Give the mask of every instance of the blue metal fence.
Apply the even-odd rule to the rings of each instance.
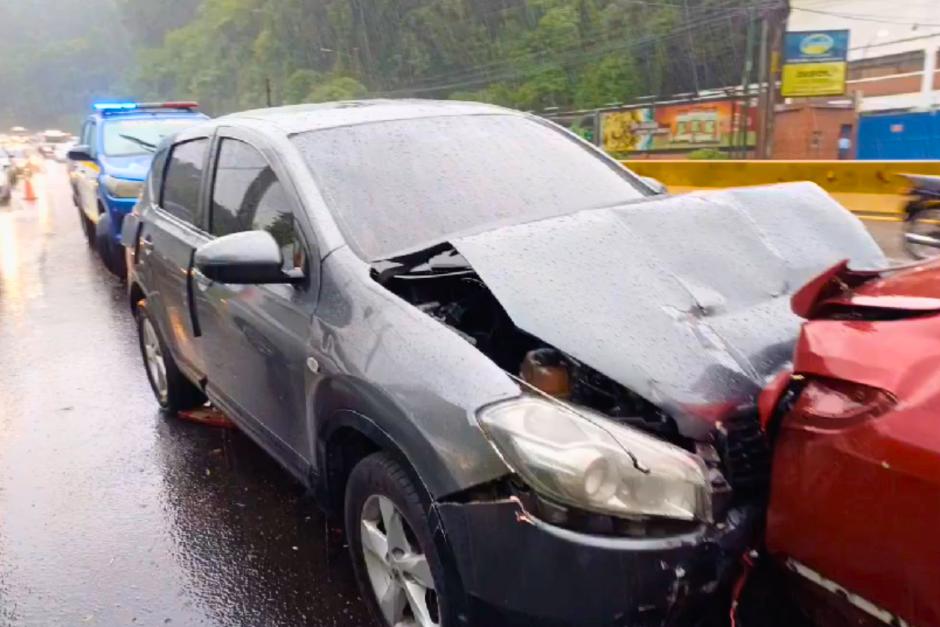
[[[940,111],[918,113],[884,114],[862,116],[859,123],[857,158],[871,160],[923,159],[940,159]]]

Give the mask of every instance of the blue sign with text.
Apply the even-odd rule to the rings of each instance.
[[[784,57],[784,64],[819,63],[841,61],[846,61],[848,52],[849,30],[826,30],[824,31],[799,31],[787,32],[785,36]]]

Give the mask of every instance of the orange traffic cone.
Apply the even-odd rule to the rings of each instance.
[[[24,178],[24,192],[23,199],[27,201],[33,201],[37,200],[37,197],[31,181],[31,176],[29,176]]]

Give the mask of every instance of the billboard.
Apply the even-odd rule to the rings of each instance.
[[[606,113],[602,114],[603,148],[609,152],[639,152],[681,150],[693,150],[699,148],[718,148],[741,144],[740,137],[734,138],[739,131],[741,113],[731,100],[646,107]],[[756,142],[756,108],[749,107],[746,119],[745,146],[754,146]]]
[[[781,94],[785,97],[802,97],[843,95],[846,90],[847,57],[849,42],[849,30],[827,30],[825,31],[801,31],[787,32],[785,36]]]

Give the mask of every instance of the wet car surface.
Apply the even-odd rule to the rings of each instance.
[[[140,362],[136,331],[127,308],[125,289],[104,271],[83,240],[63,166],[47,161],[45,174],[34,179],[40,200],[26,204],[16,196],[10,207],[0,207],[0,625],[259,625],[367,625],[344,548],[328,535],[323,517],[297,484],[239,432],[166,418],[158,412]]]

